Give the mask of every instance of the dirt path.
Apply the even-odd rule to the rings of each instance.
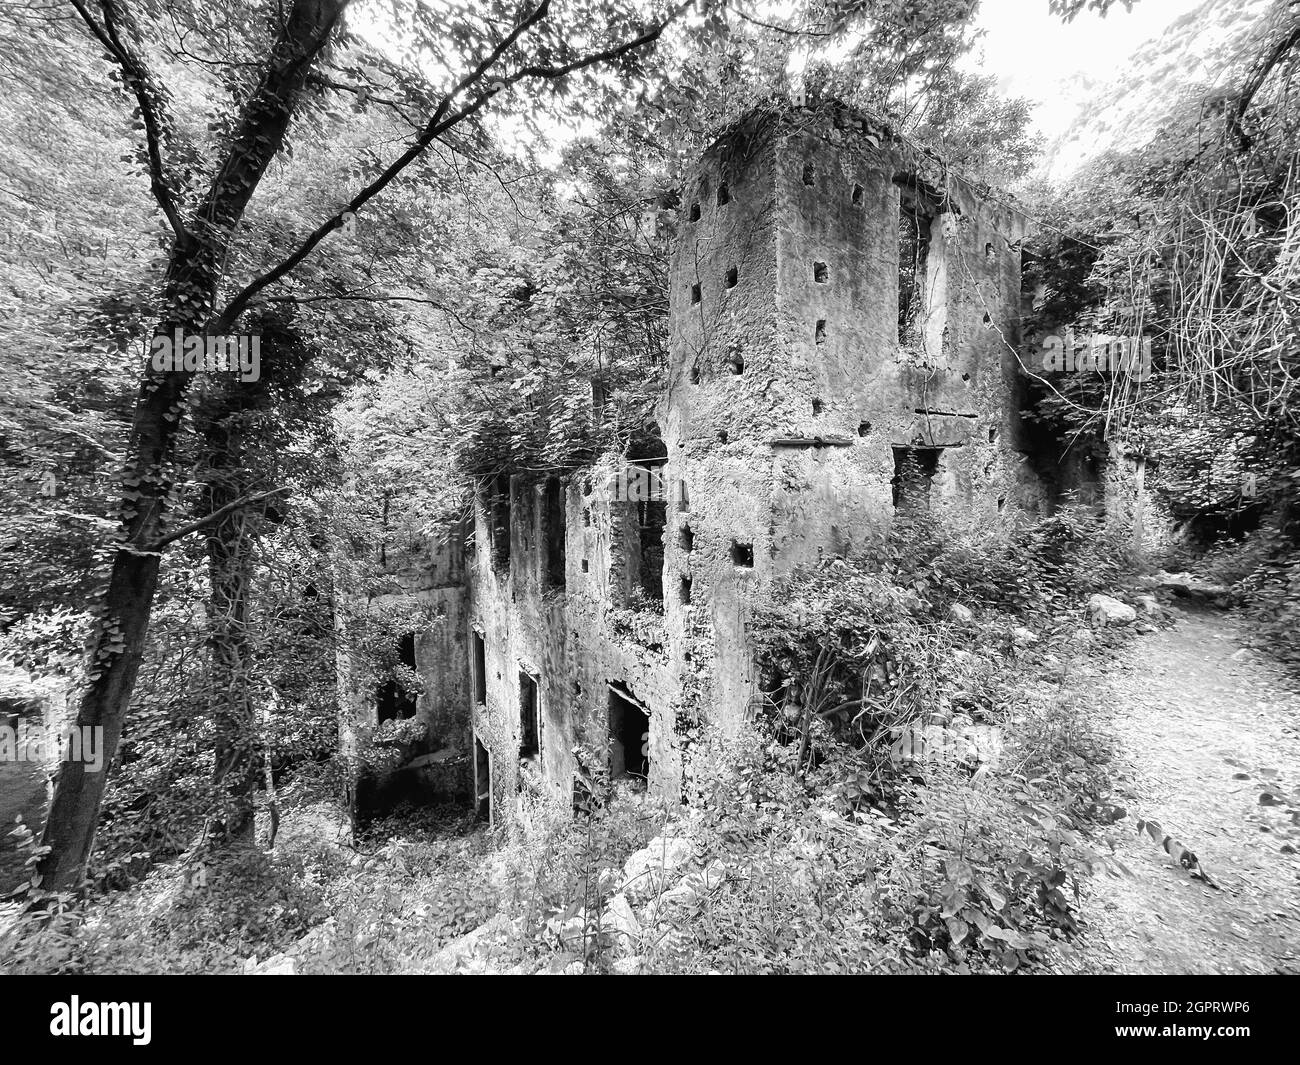
[[[1129,812],[1115,827],[1116,855],[1135,876],[1097,879],[1080,908],[1086,929],[1067,968],[1090,973],[1300,973],[1300,771],[1300,693],[1266,657],[1246,649],[1243,624],[1223,614],[1177,612],[1175,627],[1135,639],[1116,668],[1095,680],[1098,694],[1115,710],[1114,726],[1120,745],[1118,799]],[[1135,832],[1138,818],[1152,820],[1194,852],[1219,890],[1190,875],[1149,838]]]

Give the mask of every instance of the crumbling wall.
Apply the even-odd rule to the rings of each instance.
[[[662,412],[671,479],[684,483],[692,505],[669,520],[692,530],[690,551],[670,540],[664,582],[691,579],[693,624],[671,625],[674,660],[701,671],[711,716],[733,727],[743,719],[755,695],[754,667],[744,633],[747,605],[770,580],[831,554],[850,554],[891,524],[900,487],[899,460],[916,448],[933,468],[922,481],[926,505],[942,522],[997,526],[1017,510],[1036,508],[1041,490],[1023,455],[1016,399],[1020,219],[881,127],[846,109],[800,110],[743,124],[711,149],[686,187],[682,232],[670,272],[671,370]],[[900,328],[900,208],[909,199],[927,205],[925,263],[915,273],[924,298],[909,329]]]
[[[893,522],[897,503],[926,506],[941,522],[997,528],[1043,500],[1019,417],[1018,316],[1022,218],[882,127],[844,108],[819,108],[748,120],[712,147],[684,188],[680,236],[670,268],[670,369],[658,416],[664,444],[662,588],[647,585],[647,561],[635,552],[639,513],[616,492],[622,459],[616,456],[564,483],[563,507],[547,503],[545,481],[517,475],[481,490],[475,518],[475,552],[468,561],[464,640],[483,639],[483,697],[472,707],[473,732],[490,753],[493,810],[509,811],[521,787],[535,786],[568,795],[576,772],[575,743],[609,738],[609,685],[620,684],[650,715],[651,787],[677,792],[685,737],[701,718],[734,731],[744,721],[756,696],[756,668],[745,626],[751,603],[774,579],[826,556],[854,553]],[[520,763],[522,673],[535,680],[541,719],[540,753]],[[556,582],[555,513],[563,515],[563,586]],[[918,265],[900,270],[901,247]]]
[[[651,788],[675,781],[671,751],[672,707],[679,685],[667,658],[663,616],[650,609],[632,609],[627,563],[618,551],[631,540],[627,507],[615,497],[616,458],[564,484],[564,588],[547,586],[544,545],[537,535],[543,508],[543,485],[521,475],[511,478],[511,544],[509,565],[494,565],[490,552],[478,550],[469,561],[469,628],[484,640],[485,700],[473,708],[473,730],[491,755],[492,809],[510,811],[526,774],[535,775],[538,785],[569,798],[578,768],[573,746],[584,740],[598,745],[608,740],[610,684],[621,684],[650,711]],[[521,766],[520,673],[536,679],[541,721],[539,765]],[[487,516],[481,503],[476,508],[476,544],[486,544]]]
[[[400,789],[414,796],[449,798],[469,797],[472,780],[472,749],[469,724],[468,603],[464,564],[464,526],[452,525],[437,539],[420,539],[385,551],[384,563],[390,580],[388,591],[364,599],[353,593],[350,604],[353,610],[379,610],[388,606],[415,606],[429,619],[414,630],[415,668],[423,688],[415,703],[415,717],[424,727],[418,763],[408,767]],[[340,648],[337,659],[341,753],[356,769],[362,752],[370,746],[378,723],[378,693],[381,683],[350,649],[350,634],[340,630]]]

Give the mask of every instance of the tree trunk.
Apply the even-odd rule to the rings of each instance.
[[[253,656],[248,625],[249,588],[255,547],[266,503],[231,509],[207,531],[209,582],[210,707],[216,732],[214,781],[223,801],[208,830],[215,841],[226,843],[249,840],[253,829],[253,802],[258,779],[257,733],[251,690]],[[222,402],[218,413],[203,426],[209,460],[208,485],[208,513],[213,513],[255,491],[254,475],[245,468],[244,430],[240,422],[241,412]],[[231,384],[229,392],[237,394],[239,386]]]
[[[193,374],[179,370],[159,372],[146,365],[134,412],[121,498],[119,543],[92,635],[87,679],[74,724],[79,729],[102,729],[103,770],[91,773],[82,762],[61,762],[42,842],[49,849],[38,867],[40,889],[65,892],[80,886],[90,856],[109,764],[115,754],[141,662],[161,557],[161,547],[179,423]],[[281,147],[311,67],[330,39],[347,0],[296,0],[273,45],[264,76],[246,104],[228,152],[208,192],[174,242],[163,291],[158,336],[170,336],[177,328],[193,334],[204,327],[212,314],[223,263],[236,228],[271,159]]]

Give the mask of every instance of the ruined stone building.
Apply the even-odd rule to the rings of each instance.
[[[441,607],[446,623],[416,637],[407,652],[426,683],[418,707],[446,761],[463,765],[464,781],[486,814],[506,817],[526,773],[565,796],[575,787],[575,743],[608,737],[612,773],[646,778],[651,789],[673,791],[680,780],[682,723],[703,718],[727,728],[742,722],[756,695],[757,676],[745,629],[748,606],[773,579],[830,555],[852,553],[904,508],[926,507],[945,523],[1000,522],[1038,506],[1041,490],[1022,439],[1017,355],[1022,217],[885,128],[848,109],[822,107],[754,118],[712,145],[685,186],[670,276],[670,367],[658,411],[662,449],[617,458],[571,479],[501,476],[478,492],[471,553],[452,545],[414,552],[400,567],[405,593]],[[394,711],[380,699],[353,695],[364,725]]]

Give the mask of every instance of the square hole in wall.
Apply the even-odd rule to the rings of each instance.
[[[581,566],[581,570],[584,574],[589,572],[589,561],[586,559],[582,559],[580,564]]]
[[[857,432],[860,437],[865,437],[869,435],[872,429],[872,424],[868,421],[863,421],[859,423]]]
[[[681,605],[690,605],[692,592],[692,578],[688,576],[682,575],[679,582],[678,600]]]
[[[754,564],[754,555],[752,543],[745,543],[732,540],[730,553],[733,565],[743,568],[752,568]]]
[[[823,402],[819,399],[813,399],[811,403],[812,411],[813,415],[820,415],[823,411]]]
[[[691,204],[689,211],[689,221],[696,222],[700,220],[701,214],[700,204],[696,202]]]
[[[805,163],[803,167],[802,176],[802,181],[805,186],[813,186],[815,179],[815,166],[811,163]]]
[[[694,283],[691,288],[691,304],[700,304],[702,297],[702,287],[700,283]]]
[[[824,344],[826,339],[826,319],[816,321],[815,330],[815,343],[819,345]]]
[[[734,266],[726,271],[725,280],[725,284],[728,289],[733,288],[738,282],[738,268]]]
[[[720,207],[727,204],[732,200],[728,184],[723,182],[719,187],[717,193],[717,203]]]
[[[853,205],[860,205],[863,201],[864,189],[862,185],[856,183],[852,186],[851,201]]]
[[[998,435],[998,429],[991,427],[988,431],[988,439],[989,443],[996,443]]]
[[[813,278],[815,283],[822,284],[827,283],[828,279],[828,270],[826,262],[816,261],[813,264]]]
[[[693,531],[689,524],[683,524],[679,530],[678,537],[678,545],[681,550],[688,553],[693,551],[694,537]]]

